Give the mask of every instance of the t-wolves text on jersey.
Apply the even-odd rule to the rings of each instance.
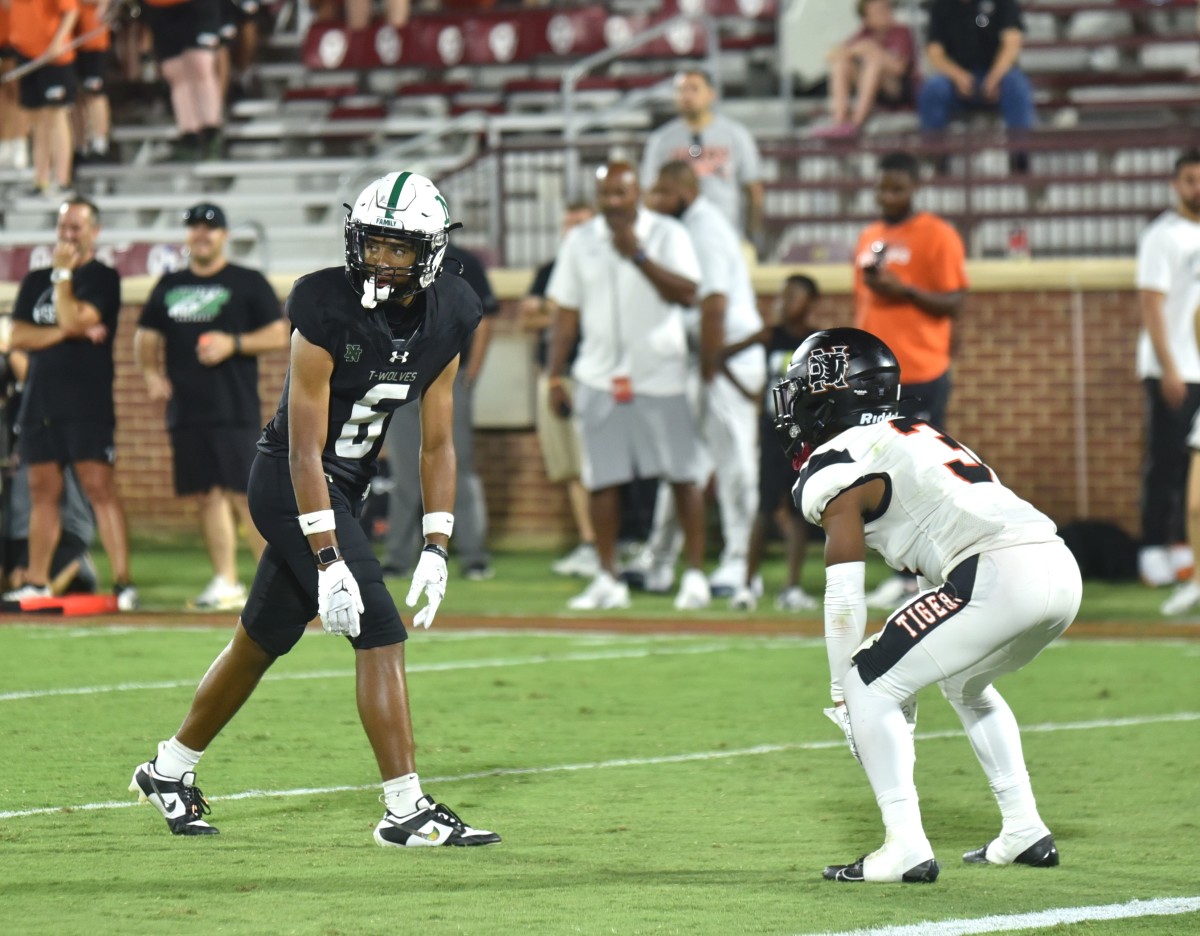
[[[815,449],[801,471],[792,495],[807,520],[818,525],[829,502],[843,491],[879,477],[888,487],[876,514],[864,518],[867,545],[879,552],[892,568],[919,573],[938,586],[961,561],[980,552],[1022,544],[1051,542],[1057,539],[1054,522],[1007,488],[971,451],[923,421],[907,418],[895,418],[878,423],[849,429]]]
[[[333,359],[327,437],[322,459],[326,474],[354,497],[362,492],[375,470],[375,464],[391,414],[402,405],[415,402],[452,359],[459,354],[481,318],[480,300],[458,276],[447,272],[416,297],[411,308],[390,310],[392,322],[415,317],[421,323],[407,341],[394,339],[386,302],[372,310],[365,310],[340,267],[329,267],[299,279],[285,305],[292,326],[312,343],[326,349]],[[257,447],[267,456],[286,457],[288,450],[288,411],[289,372],[277,412],[265,429]]]

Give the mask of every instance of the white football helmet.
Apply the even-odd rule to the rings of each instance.
[[[378,302],[403,300],[431,286],[441,272],[450,231],[462,225],[451,222],[447,203],[429,178],[410,172],[393,172],[371,183],[361,192],[345,221],[345,265],[347,275],[356,292],[360,293],[364,308],[374,308]],[[415,251],[416,259],[409,267],[391,267],[368,262],[366,250],[368,238],[403,242]]]

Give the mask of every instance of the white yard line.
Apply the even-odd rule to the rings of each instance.
[[[725,640],[717,643],[706,643],[689,646],[638,647],[622,650],[592,651],[561,654],[540,654],[507,658],[487,658],[471,660],[456,660],[434,663],[415,663],[405,667],[408,674],[538,665],[553,663],[587,662],[707,654],[732,650],[753,649],[749,646]],[[195,678],[186,680],[134,682],[85,687],[68,687],[0,693],[0,702],[56,697],[105,694],[110,693],[195,687]],[[354,669],[338,669],[287,673],[269,673],[262,681],[291,681],[353,677]],[[770,645],[772,650],[815,646],[819,641],[814,640],[808,643],[795,641]],[[763,649],[766,645],[756,645],[754,649]]]
[[[909,925],[889,925],[881,927],[817,934],[813,936],[968,936],[972,934],[989,934],[1025,929],[1040,929],[1081,922],[1105,921],[1188,914],[1200,911],[1200,897],[1134,899],[1128,903],[1060,908],[1010,915],[996,915],[978,918],[930,921]]]
[[[502,768],[424,779],[429,784],[447,783],[494,777],[533,775],[708,761],[802,750],[821,750],[843,747],[845,740],[835,740],[801,743],[767,744],[742,749],[695,752],[644,758],[622,758],[603,761],[520,768]],[[1090,730],[1200,720],[1200,712],[1186,712],[1155,716],[1086,722],[1052,723],[1023,726],[1023,732],[1040,732]],[[209,798],[212,802],[271,797],[288,797],[379,790],[379,783],[363,785],[347,785],[279,790],[252,790]],[[117,809],[137,805],[130,801],[111,801],[96,803],[0,811],[0,820],[57,813],[65,811]],[[961,737],[962,731],[917,733],[917,740],[937,740]]]

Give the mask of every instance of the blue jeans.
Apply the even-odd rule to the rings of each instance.
[[[934,75],[924,82],[919,91],[917,104],[921,128],[928,131],[940,131],[965,108],[990,109],[998,105],[984,99],[980,90],[986,71],[975,72],[976,90],[974,96],[968,99],[961,97],[950,78],[940,74]],[[1000,81],[998,106],[1006,127],[1013,130],[1028,130],[1034,126],[1035,118],[1033,91],[1028,77],[1019,69],[1014,67]]]

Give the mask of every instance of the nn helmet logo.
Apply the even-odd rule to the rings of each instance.
[[[826,393],[836,389],[849,389],[847,378],[849,367],[849,359],[848,346],[837,346],[827,349],[814,349],[808,356],[808,375],[809,392],[815,394]]]

